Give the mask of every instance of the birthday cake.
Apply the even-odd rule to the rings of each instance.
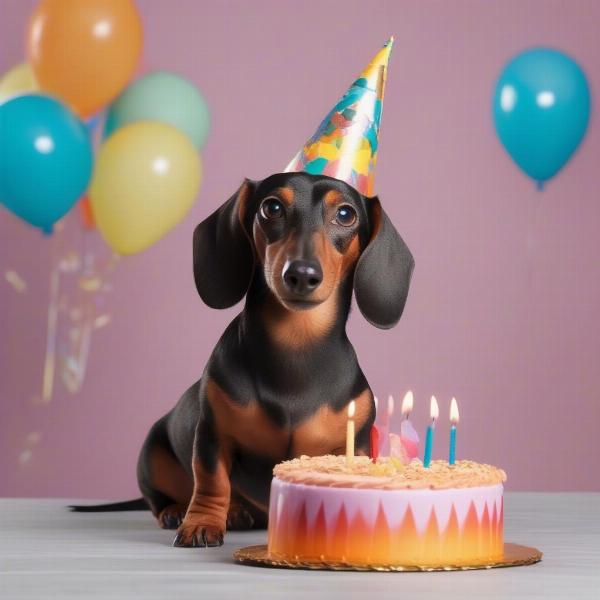
[[[365,456],[356,456],[349,462],[345,456],[329,456],[315,457],[306,456],[281,463],[275,467],[271,490],[268,533],[268,555],[279,560],[318,562],[330,564],[381,566],[455,566],[481,564],[501,559],[503,555],[503,483],[506,478],[505,471],[493,466],[464,460],[451,465],[441,460],[432,461],[427,469],[416,459],[407,464],[395,458],[380,458],[375,461]]]

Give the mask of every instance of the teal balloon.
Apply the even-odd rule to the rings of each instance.
[[[207,105],[202,95],[195,85],[180,76],[164,71],[160,71],[146,75],[128,86],[125,90],[112,104],[109,109],[105,126],[105,136],[109,135],[117,129],[133,122],[146,120],[159,121],[174,126],[188,136],[198,149],[202,148],[208,135],[210,126],[210,118]]]
[[[590,92],[585,74],[574,60],[558,50],[546,48],[534,48],[518,55],[505,66],[496,85],[493,103],[493,117],[498,136],[506,150],[518,166],[541,186],[566,164],[584,137],[588,126],[590,111]]]
[[[67,213],[86,189],[92,173],[93,159],[92,146],[85,125],[65,106],[53,98],[42,95],[21,95],[0,104],[0,203],[22,219],[48,233],[52,232],[52,225]]]

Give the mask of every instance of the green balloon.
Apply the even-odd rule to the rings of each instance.
[[[187,135],[198,149],[202,148],[209,132],[210,120],[208,109],[205,100],[196,86],[180,76],[164,71],[158,71],[147,75],[130,84],[111,105],[108,112],[104,132],[105,138],[121,127],[137,121],[147,120],[158,121],[172,125]]]

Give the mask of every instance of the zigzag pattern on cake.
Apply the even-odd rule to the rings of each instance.
[[[272,488],[269,529],[269,552],[273,555],[361,564],[395,564],[416,565],[442,563],[459,565],[499,558],[503,553],[503,512],[502,485],[456,490],[391,491],[353,490],[351,497],[341,489],[298,485],[274,479]]]

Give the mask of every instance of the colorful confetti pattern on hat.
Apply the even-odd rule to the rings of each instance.
[[[287,166],[284,172],[303,172],[326,175],[344,181],[365,196],[373,196],[374,170],[377,157],[379,132],[388,62],[394,40],[392,36],[325,118],[315,133]]]

